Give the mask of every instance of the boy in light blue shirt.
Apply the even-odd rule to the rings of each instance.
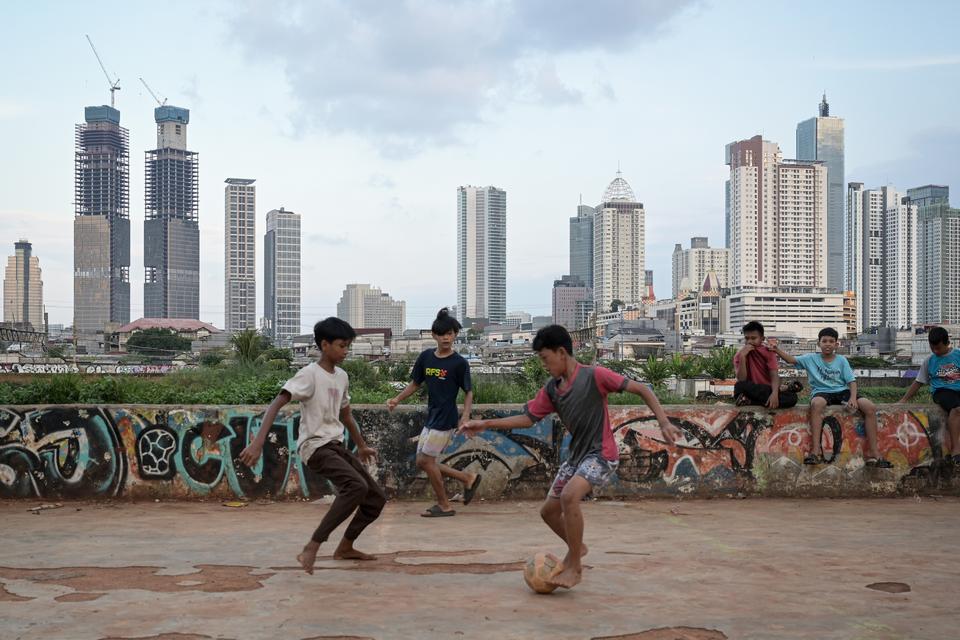
[[[904,403],[909,401],[923,384],[930,384],[934,402],[943,409],[947,416],[946,428],[943,433],[942,444],[945,455],[944,463],[960,467],[960,352],[951,348],[948,333],[943,327],[933,327],[928,334],[928,340],[932,354],[924,361],[918,373],[916,380],[907,390],[899,402]]]
[[[836,330],[828,327],[821,330],[818,335],[819,353],[812,353],[794,357],[773,344],[774,351],[786,362],[806,371],[811,387],[811,397],[808,410],[812,441],[811,452],[804,457],[804,464],[814,465],[824,463],[821,439],[824,407],[831,405],[846,405],[849,410],[862,410],[869,451],[864,459],[867,467],[888,468],[893,467],[890,462],[880,457],[878,445],[878,433],[876,405],[867,398],[857,398],[857,383],[849,363],[845,357],[836,353],[839,336]]]

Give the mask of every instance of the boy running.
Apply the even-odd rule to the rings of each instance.
[[[437,499],[437,504],[422,513],[423,517],[452,517],[456,512],[450,505],[444,486],[443,476],[458,479],[464,485],[463,502],[465,506],[472,501],[481,479],[481,474],[463,472],[439,463],[437,459],[451,440],[458,426],[469,419],[473,397],[469,363],[452,348],[461,327],[460,323],[449,315],[448,308],[442,308],[432,325],[432,334],[438,348],[424,350],[413,365],[412,380],[402,392],[385,403],[390,412],[425,383],[428,391],[428,415],[418,440],[416,466],[426,473]],[[464,389],[465,397],[462,418],[458,415],[456,401],[460,389]]]
[[[920,368],[916,379],[898,402],[903,403],[909,402],[923,384],[930,384],[934,402],[943,409],[947,416],[947,422],[943,431],[942,447],[945,454],[944,462],[960,467],[960,353],[951,347],[947,330],[942,327],[934,327],[927,333],[931,352]]]
[[[301,407],[298,446],[299,455],[309,469],[330,481],[336,489],[336,498],[297,559],[306,573],[311,574],[319,547],[342,522],[354,515],[333,555],[334,559],[373,560],[377,558],[353,548],[353,543],[363,530],[379,516],[386,502],[385,494],[367,471],[362,461],[374,460],[377,452],[367,445],[351,414],[348,374],[337,366],[346,358],[350,345],[356,334],[349,324],[339,318],[329,317],[314,326],[315,341],[322,353],[320,361],[301,368],[283,387],[266,411],[256,437],[240,454],[240,460],[251,468],[260,457],[264,443],[280,408],[292,401],[300,401]],[[343,446],[343,435],[345,427],[357,449],[356,456]]]
[[[682,432],[670,423],[656,397],[646,385],[633,381],[600,366],[583,366],[573,356],[572,340],[566,329],[558,325],[552,325],[538,330],[532,345],[552,378],[525,407],[525,413],[505,418],[485,420],[471,420],[460,427],[460,431],[472,436],[486,429],[508,430],[528,427],[552,413],[557,413],[566,429],[571,433],[568,458],[560,467],[541,510],[541,516],[546,523],[569,547],[563,562],[563,570],[551,579],[551,583],[568,589],[580,582],[582,572],[581,557],[587,550],[582,541],[584,528],[581,501],[593,488],[606,485],[619,465],[619,454],[609,420],[607,398],[609,393],[626,391],[640,396],[656,416],[665,440],[672,445]]]

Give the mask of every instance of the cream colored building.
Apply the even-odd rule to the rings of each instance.
[[[715,273],[719,288],[727,287],[730,254],[730,250],[725,248],[710,248],[707,237],[692,237],[690,249],[683,249],[681,244],[676,244],[672,256],[672,295],[675,299],[683,292],[694,292],[699,290],[710,272]]]
[[[396,336],[402,335],[405,328],[405,302],[393,299],[389,294],[385,293],[380,289],[367,284],[348,284],[344,290],[337,306],[337,316],[350,324],[353,328],[390,328]]]
[[[594,240],[594,307],[598,313],[609,311],[614,300],[619,300],[626,304],[641,304],[645,293],[645,211],[642,203],[638,202],[631,187],[618,171],[617,177],[610,183],[604,192],[602,202],[596,207],[593,226]]]
[[[34,331],[44,331],[43,283],[38,258],[32,255],[32,244],[26,240],[22,239],[15,243],[15,254],[8,257],[5,273],[3,293],[3,320],[8,323],[30,324]]]

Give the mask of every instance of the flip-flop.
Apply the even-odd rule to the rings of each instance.
[[[822,454],[809,454],[804,458],[803,463],[805,465],[815,465],[824,464],[825,460]]]
[[[472,500],[479,485],[483,475],[477,474],[474,480],[470,486],[465,489],[463,497],[463,503],[466,507]]]
[[[440,508],[439,505],[434,505],[424,512],[420,514],[422,517],[426,517],[430,518],[435,517],[447,517],[454,516],[456,512],[453,510],[445,511]]]
[[[873,468],[892,468],[894,465],[887,460],[882,458],[867,458],[865,461],[865,466]]]

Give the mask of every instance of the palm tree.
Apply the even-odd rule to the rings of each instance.
[[[737,350],[736,347],[731,346],[712,349],[707,357],[703,358],[703,369],[705,373],[715,379],[728,379],[734,377],[733,358]]]
[[[670,371],[675,377],[677,381],[677,391],[680,392],[680,382],[684,379],[688,379],[700,374],[703,370],[703,360],[698,356],[692,356],[685,358],[679,353],[674,353],[671,359],[667,362]]]
[[[671,375],[670,366],[666,361],[659,360],[651,355],[645,362],[641,363],[639,369],[644,379],[655,387],[662,388],[665,380]]]
[[[231,338],[231,344],[234,350],[236,358],[240,363],[249,364],[254,363],[259,355],[265,350],[267,341],[266,338],[253,329],[245,329],[234,334]]]

